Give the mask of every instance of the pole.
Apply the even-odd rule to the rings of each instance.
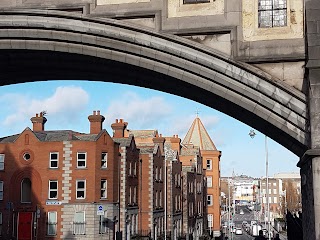
[[[230,238],[231,232],[231,228],[230,230],[231,223],[230,225],[231,216],[230,211],[231,213],[230,208],[230,180],[228,177],[228,224],[229,234],[228,234]]]
[[[164,181],[164,193],[165,191],[164,198],[164,202],[165,200],[164,206],[165,210],[164,227],[164,235],[165,233],[164,239],[166,240],[167,238],[166,232],[167,228],[167,170],[166,161],[164,158],[164,168],[165,172]]]
[[[271,240],[270,231],[270,211],[269,194],[269,186],[268,169],[268,148],[267,141],[267,137],[265,134],[265,144],[266,160],[266,176],[267,192],[267,215],[268,227],[267,231],[268,229],[268,240]]]

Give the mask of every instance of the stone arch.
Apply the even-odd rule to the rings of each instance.
[[[0,60],[4,70],[0,78],[2,85],[23,82],[56,79],[78,79],[93,80],[123,83],[155,89],[185,97],[214,108],[251,126],[264,133],[299,156],[303,155],[309,144],[308,119],[306,108],[306,95],[282,83],[277,81],[267,74],[246,64],[237,62],[222,55],[205,46],[199,45],[177,36],[155,32],[111,19],[99,19],[70,13],[25,9],[0,12],[0,47],[1,55]]]
[[[31,168],[27,167],[27,168],[16,170],[13,174],[10,180],[10,189],[14,189],[15,190],[10,192],[10,199],[14,202],[15,206],[19,205],[21,201],[21,186],[22,182],[26,179],[29,179],[31,184],[31,202],[32,206],[36,206],[37,202],[38,204],[38,199],[35,198],[36,194],[34,193],[40,193],[42,190],[42,182],[40,174],[33,168]]]

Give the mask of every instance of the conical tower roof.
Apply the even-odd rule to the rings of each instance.
[[[196,117],[182,142],[182,144],[186,145],[191,144],[200,148],[200,150],[217,150],[212,140],[206,130],[204,126],[199,117]]]

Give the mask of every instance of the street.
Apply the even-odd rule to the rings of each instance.
[[[254,211],[250,211],[247,207],[248,206],[236,206],[236,209],[235,214],[233,217],[233,223],[234,223],[236,228],[241,228],[242,230],[242,234],[238,235],[234,233],[231,233],[230,237],[229,235],[229,240],[252,240],[256,237],[254,237],[250,235],[243,229],[242,225],[243,221],[245,221],[250,224],[251,221],[257,220],[257,218]],[[223,222],[227,221],[228,218],[227,213],[224,217],[224,221]],[[240,214],[240,210],[244,211],[243,212],[243,214]],[[228,232],[226,228],[225,227],[227,233],[228,235]]]

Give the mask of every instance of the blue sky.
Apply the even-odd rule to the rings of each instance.
[[[0,87],[0,102],[1,108],[0,113],[0,137],[11,135],[22,132],[27,127],[33,128],[29,118],[46,109],[48,120],[45,127],[46,130],[57,130],[68,129],[81,132],[89,132],[88,115],[92,114],[92,110],[100,110],[106,119],[103,127],[112,135],[110,125],[117,119],[123,118],[128,124],[128,129],[156,129],[164,136],[170,136],[177,134],[183,139],[198,111],[201,119],[218,150],[222,151],[221,164],[221,176],[231,176],[233,169],[237,175],[243,174],[255,177],[265,176],[265,138],[262,133],[255,131],[257,135],[253,139],[248,136],[251,127],[213,109],[193,101],[184,98],[154,90],[127,85],[100,82],[80,81],[66,81],[48,81],[10,85]],[[298,157],[277,143],[268,138],[269,176],[282,172],[298,172],[296,165]]]

